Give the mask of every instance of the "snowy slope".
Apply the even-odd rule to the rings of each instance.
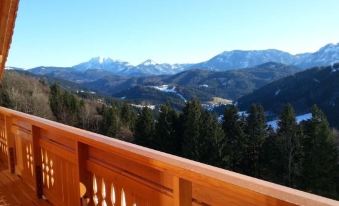
[[[310,120],[312,118],[312,114],[310,113],[306,113],[308,114],[304,114],[302,115],[296,116],[296,121],[299,125],[300,122]],[[267,122],[267,125],[270,126],[275,130],[277,130],[279,126],[278,125],[278,121],[280,120],[275,120]]]

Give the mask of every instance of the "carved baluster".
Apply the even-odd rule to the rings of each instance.
[[[54,184],[54,174],[53,161],[51,158],[49,164],[50,162],[50,170],[51,182],[51,186],[55,185]]]
[[[49,170],[50,172],[49,163],[49,158],[46,150],[45,153],[45,163],[46,177],[47,188],[49,188],[50,184],[50,179]]]
[[[94,173],[93,176],[93,202],[95,206],[97,206],[99,202],[97,194],[98,190],[96,177]]]
[[[123,188],[121,191],[121,206],[126,206],[126,196]]]
[[[104,179],[102,178],[101,190],[102,200],[102,204],[100,205],[104,206],[107,206],[106,199],[106,188]]]
[[[114,206],[116,202],[116,198],[115,189],[113,183],[111,185],[111,192],[110,199],[113,206]]]
[[[44,153],[43,149],[41,149],[41,153],[42,167],[42,175],[43,179],[42,177],[43,181],[43,185],[47,184],[44,182],[46,182],[45,179],[46,178],[45,171],[45,164],[44,157]]]
[[[32,170],[34,170],[33,165],[33,157],[32,146],[33,145],[29,144],[29,158],[30,170],[32,177],[34,175],[34,171]]]

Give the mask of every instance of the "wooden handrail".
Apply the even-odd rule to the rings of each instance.
[[[16,172],[24,177],[23,180],[35,186],[38,195],[43,194],[48,200],[56,205],[80,205],[79,190],[79,183],[82,182],[87,188],[86,198],[89,205],[100,205],[104,202],[108,205],[124,205],[124,200],[129,205],[183,205],[331,205],[339,205],[337,201],[275,184],[200,163],[108,137],[41,118],[5,108],[0,107],[0,113],[4,119],[11,119],[11,130],[13,134],[6,134],[10,138],[15,138],[14,143],[16,159],[15,166]],[[32,179],[29,174],[29,163],[34,168]],[[32,154],[34,161],[27,162]],[[33,147],[30,153],[30,144]],[[37,184],[40,179],[41,183]]]

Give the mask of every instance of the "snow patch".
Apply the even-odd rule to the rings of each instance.
[[[280,95],[278,94],[282,91],[279,89],[275,92],[275,96]]]
[[[174,86],[170,87],[169,85],[162,85],[158,86],[149,86],[147,87],[153,88],[160,91],[168,93],[173,93],[177,95],[179,97],[185,102],[187,102],[186,98],[181,94],[176,91],[176,87]]]
[[[306,121],[311,119],[312,118],[312,114],[311,113],[307,113],[307,114],[300,115],[296,117],[296,120],[298,124],[303,121]]]
[[[248,117],[249,113],[248,115],[247,111],[239,111],[238,114],[240,117],[245,116],[243,117]]]
[[[176,93],[175,88],[177,87],[173,86],[171,89],[169,85],[161,85],[159,86],[148,86],[150,87],[158,90],[164,92]]]
[[[217,121],[220,123],[222,123],[224,119],[224,115],[220,115],[219,117],[218,115]]]
[[[302,121],[306,121],[311,119],[312,118],[312,114],[310,113],[306,113],[308,114],[304,114],[302,115],[296,116],[296,121],[298,124],[302,122]],[[272,120],[274,121],[270,121],[266,123],[267,125],[272,127],[275,130],[277,130],[279,126],[278,125],[279,120]]]
[[[198,86],[201,88],[208,88],[210,86],[206,84],[203,84]]]
[[[142,109],[142,108],[146,107],[152,110],[156,109],[155,108],[155,105],[143,105],[135,104],[131,104],[131,106]]]
[[[334,66],[339,62],[339,60],[334,61],[331,65],[331,72],[333,73],[338,71],[339,69],[339,67]]]
[[[318,79],[314,78],[313,81],[317,83],[321,83],[320,82]]]

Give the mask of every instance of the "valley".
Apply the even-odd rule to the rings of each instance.
[[[13,70],[41,78],[50,83],[58,83],[66,89],[76,93],[89,94],[112,98],[121,101],[127,101],[135,105],[159,105],[167,103],[179,111],[189,99],[197,99],[209,110],[214,111],[220,115],[219,108],[232,103],[237,104],[242,111],[246,111],[252,103],[261,103],[268,112],[268,119],[275,119],[285,103],[290,103],[295,107],[297,114],[303,114],[309,112],[309,108],[314,104],[318,104],[328,115],[332,125],[338,126],[336,114],[330,112],[331,108],[335,108],[337,104],[336,78],[335,74],[328,78],[322,79],[327,71],[333,72],[337,65],[333,63],[339,61],[339,44],[329,44],[312,53],[294,55],[274,49],[262,50],[237,50],[224,52],[204,62],[195,64],[159,64],[150,59],[136,66],[131,65],[128,62],[99,57],[93,58],[86,62],[70,67],[48,67],[42,66],[26,70],[13,67]],[[324,68],[329,65],[333,66]]]

